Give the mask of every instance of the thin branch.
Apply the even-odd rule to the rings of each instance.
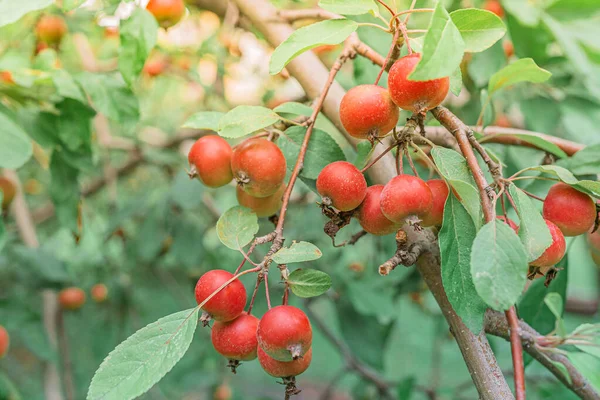
[[[506,319],[510,328],[510,339],[514,376],[516,400],[525,400],[526,396],[525,385],[524,362],[523,361],[523,350],[520,337],[519,326],[517,314],[514,305],[504,312]]]
[[[349,369],[355,372],[364,379],[374,384],[383,395],[388,399],[394,399],[390,391],[390,384],[383,379],[379,374],[354,356],[353,352],[348,347],[344,342],[337,338],[325,323],[321,319],[318,315],[313,312],[310,305],[311,301],[307,301],[304,302],[306,314],[312,322],[332,345],[337,349],[342,356],[347,367]]]
[[[314,9],[307,9],[285,10],[278,10],[277,15],[281,21],[291,23],[299,20],[308,19],[312,19],[323,20],[328,19],[343,18],[339,15],[322,9],[316,8]]]
[[[570,361],[569,358],[561,354],[552,352],[545,352],[536,345],[538,339],[544,337],[523,321],[518,321],[519,328],[518,332],[523,343],[525,351],[545,367],[568,388],[583,400],[596,400],[600,398],[600,393],[595,390],[593,386],[579,371]],[[510,340],[510,331],[508,323],[501,313],[489,310],[486,313],[484,326],[487,333]],[[568,372],[570,379],[565,376],[560,368],[553,363],[562,364]]]

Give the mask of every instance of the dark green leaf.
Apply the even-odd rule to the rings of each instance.
[[[273,111],[267,108],[258,106],[248,106],[242,105],[233,109],[219,119],[219,135],[228,138],[239,138],[250,134],[273,124],[279,121],[280,117]]]
[[[143,8],[136,7],[131,15],[128,19],[121,21],[120,32],[119,70],[126,82],[130,85],[134,82],[143,69],[145,62],[156,43],[157,38],[158,24],[153,15]]]
[[[471,273],[471,249],[477,232],[472,219],[460,202],[450,193],[444,209],[444,220],[439,236],[439,242],[441,257],[442,281],[449,300],[456,312],[471,331],[477,334],[481,331],[483,324],[483,317],[487,306],[478,295],[474,285]]]
[[[506,223],[498,222],[495,219],[482,227],[474,240],[471,256],[471,272],[477,292],[486,303],[495,310],[505,310],[514,305],[524,289],[527,279],[528,266],[526,253],[516,233]]]
[[[358,28],[358,24],[354,21],[346,19],[333,19],[319,22],[303,27],[295,31],[282,43],[277,47],[271,56],[269,70],[272,75],[279,73],[291,60],[300,54],[317,46],[338,44],[342,42]]]
[[[322,256],[322,252],[312,243],[300,241],[302,242],[292,242],[291,247],[284,247],[275,253],[271,258],[278,264],[285,264],[301,262],[312,261],[318,259]]]
[[[324,272],[312,269],[297,269],[290,274],[287,281],[292,291],[296,296],[304,298],[315,297],[324,293],[331,287],[332,283],[330,276]]]
[[[214,131],[219,131],[219,122],[221,118],[225,114],[221,112],[209,111],[204,111],[202,112],[198,112],[194,114],[186,120],[182,126],[185,128],[202,129],[206,129]]]
[[[355,356],[372,367],[382,371],[383,367],[383,361],[386,350],[385,345],[392,329],[393,323],[381,324],[376,317],[370,316],[366,316],[356,311],[352,304],[347,300],[342,300],[336,303],[337,313],[343,338]],[[365,337],[370,339],[365,341]]]
[[[421,60],[413,72],[409,75],[409,79],[417,81],[424,81],[448,76],[452,75],[459,66],[463,57],[465,46],[461,34],[441,2],[438,2],[430,22],[427,33],[425,35]]]
[[[53,254],[47,250],[42,248],[29,248],[22,246],[12,248],[16,261],[29,271],[32,271],[36,278],[41,278],[45,281],[51,283],[61,283],[68,282],[71,278],[66,268],[65,264],[61,261]]]
[[[346,160],[343,152],[335,140],[327,133],[319,129],[313,129],[312,135],[308,146],[303,168],[301,174],[302,177],[310,179],[316,179],[323,168],[327,165],[335,161]],[[286,157],[288,169],[293,169],[303,140],[307,130],[305,127],[295,126],[286,130],[284,135],[278,140],[278,144]]]
[[[464,157],[454,150],[437,147],[432,149],[431,153],[438,168],[443,176],[458,194],[459,199],[471,216],[477,229],[482,225],[482,212],[479,194],[474,181]]]
[[[198,318],[198,307],[176,313],[163,318],[139,330],[118,346],[108,355],[94,375],[87,396],[87,400],[128,400],[136,398],[146,392],[177,364],[189,347],[193,338]]]
[[[251,242],[258,231],[259,228],[257,215],[252,210],[239,206],[235,206],[223,213],[219,219],[216,227],[219,238],[224,245],[234,250],[239,250]]]
[[[557,266],[562,269],[554,280],[546,288],[544,279],[537,279],[533,281],[518,303],[518,312],[520,317],[537,331],[544,335],[548,334],[555,329],[556,318],[555,317],[544,302],[545,294],[552,293],[557,293],[565,298],[568,278],[567,263],[567,256]]]
[[[402,380],[397,387],[397,392],[398,400],[410,400],[414,392],[416,384],[416,377],[412,376]]]
[[[461,35],[465,45],[465,52],[481,52],[490,47],[504,36],[506,29],[505,25],[499,17],[493,13],[485,10],[471,8],[457,10],[450,13],[451,18]]]
[[[521,82],[526,82],[539,83],[547,81],[550,77],[551,73],[539,67],[532,58],[525,58],[516,61],[503,68],[492,76],[488,85],[488,90],[490,95],[501,89],[508,87]]]
[[[50,188],[50,195],[55,206],[57,216],[61,224],[67,227],[74,232],[78,232],[78,212],[80,197],[80,193],[78,181],[79,170],[68,164],[62,151],[55,150],[52,156],[50,164],[50,170],[52,178]]]
[[[534,205],[531,199],[522,191],[512,184],[509,187],[509,191],[517,207],[517,211],[520,221],[520,228],[518,234],[528,254],[528,261],[530,262],[539,258],[543,253],[552,243],[552,237],[545,221],[539,211]]]
[[[478,88],[486,86],[492,75],[506,65],[506,57],[501,43],[499,42],[483,52],[473,54],[471,61],[468,63],[467,67],[469,75],[472,79]]]

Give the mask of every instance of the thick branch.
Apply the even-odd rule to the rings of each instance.
[[[590,383],[577,369],[566,356],[553,352],[544,352],[535,345],[539,337],[544,337],[523,321],[519,320],[519,333],[526,352],[543,365],[565,385],[582,399],[587,400],[596,400],[600,398],[600,393],[597,392]],[[507,321],[501,313],[489,310],[486,312],[484,328],[487,333],[510,340],[510,330]],[[562,370],[552,363],[554,362],[562,364],[567,370],[571,378],[571,382],[565,377]]]

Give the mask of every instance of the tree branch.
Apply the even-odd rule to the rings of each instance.
[[[16,193],[12,207],[18,231],[21,238],[27,247],[34,248],[39,248],[39,242],[35,226],[24,196],[20,180],[16,172],[9,170],[5,170],[5,174],[16,186]],[[46,289],[42,291],[43,322],[50,346],[54,349],[57,349],[57,313],[59,313],[57,295],[53,290]],[[44,364],[44,388],[45,398],[49,400],[63,400],[63,395],[61,389],[61,385],[60,378],[57,366],[53,362],[49,361]]]
[[[495,198],[496,193],[488,184],[484,174],[479,165],[472,146],[472,141],[476,142],[476,147],[489,167],[494,179],[501,179],[499,167],[491,160],[486,151],[475,141],[471,130],[456,116],[443,106],[438,106],[431,111],[435,118],[449,131],[455,136],[461,151],[466,160],[471,173],[474,178],[479,191],[484,217],[487,224],[496,218],[494,206],[491,200]],[[511,329],[510,339],[513,364],[516,400],[525,400],[526,397],[523,352],[522,346],[518,332],[519,328],[517,323],[518,319],[514,305],[505,312],[506,318]]]
[[[600,398],[600,393],[596,391],[590,383],[577,369],[566,356],[553,352],[543,352],[536,344],[539,338],[544,337],[523,321],[518,320],[519,334],[524,346],[525,351],[550,371],[560,381],[582,399],[587,400],[596,400]],[[491,310],[486,311],[484,327],[487,333],[510,340],[510,331],[508,323],[501,313]],[[567,370],[571,379],[571,382],[565,377],[562,371],[552,362],[562,364]]]
[[[492,351],[483,332],[475,336],[464,324],[452,308],[442,286],[438,254],[429,253],[421,257],[417,265],[419,270],[435,297],[454,334],[475,384],[483,400],[496,400],[513,399],[512,394],[498,366]],[[276,18],[277,11],[267,0],[234,0],[240,10],[274,48],[287,38],[294,30],[289,24],[268,22]],[[306,52],[296,58],[285,67],[300,84],[310,98],[318,98],[321,90],[327,80],[329,72],[316,55],[311,52]],[[345,91],[338,83],[334,81],[321,110],[346,137],[349,142],[356,145],[357,141],[345,132],[339,116],[339,106]],[[389,156],[382,159],[368,171],[374,182],[385,183],[394,176],[395,166],[393,157]],[[433,243],[436,239],[429,230],[416,231],[408,226],[409,243],[427,240]],[[226,2],[217,2],[216,7],[211,7],[212,2],[208,0],[207,8],[214,10]],[[372,157],[376,157],[386,145],[378,145]],[[198,3],[207,3],[207,0],[194,0]],[[364,54],[355,46],[354,49],[360,54]],[[381,61],[380,66],[384,63],[384,58],[380,57]]]

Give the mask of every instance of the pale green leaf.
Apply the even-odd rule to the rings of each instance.
[[[343,15],[359,15],[369,13],[374,14],[378,12],[378,8],[374,1],[375,0],[320,0],[318,4],[320,7],[331,12]]]
[[[503,37],[506,32],[506,27],[500,18],[492,12],[485,10],[470,8],[472,9],[462,9],[454,11],[450,15],[454,23],[458,29],[464,42],[466,52],[480,52],[486,50]]]
[[[188,349],[194,336],[198,318],[198,307],[176,313],[163,318],[139,330],[118,346],[109,354],[100,366],[93,378],[87,396],[87,400],[131,400],[143,394],[158,382],[165,374],[169,372],[182,357]]]
[[[53,3],[53,0],[29,0],[25,1],[5,0],[0,0],[0,27],[14,22],[20,19],[24,15],[32,11],[38,10],[47,7]]]
[[[539,83],[547,81],[552,76],[550,72],[539,67],[532,58],[524,58],[516,61],[500,70],[491,77],[488,86],[488,91],[490,95],[501,89],[511,86],[518,83],[525,82]]]
[[[281,104],[273,109],[276,113],[281,114],[290,114],[300,116],[305,116],[309,117],[313,114],[313,109],[308,105],[296,102],[287,102],[282,104]]]
[[[272,75],[279,73],[291,60],[300,54],[317,46],[338,44],[342,42],[358,28],[358,24],[354,21],[346,19],[334,19],[319,22],[303,27],[295,31],[282,43],[276,48],[271,57],[269,66],[269,70]]]
[[[4,114],[0,108],[0,167],[14,169],[21,167],[24,163],[28,161],[32,154],[32,145],[31,141],[23,129],[12,120],[8,115]]]
[[[311,243],[302,241],[300,242],[293,242],[290,247],[284,247],[275,253],[271,258],[278,264],[285,264],[301,262],[312,261],[318,259],[322,256],[322,252],[314,245]]]
[[[201,129],[206,129],[214,131],[218,131],[219,127],[219,122],[221,118],[225,114],[221,112],[209,111],[201,111],[203,112],[198,112],[189,117],[184,123],[182,127],[186,128]]]
[[[495,219],[482,227],[478,233],[473,243],[471,255],[471,272],[477,292],[482,299],[491,307],[496,310],[506,310],[515,304],[524,289],[527,279],[528,265],[526,252],[516,233],[506,224]]]
[[[120,32],[120,44],[118,65],[121,73],[126,82],[131,85],[142,71],[147,58],[154,47],[157,39],[158,24],[154,16],[145,9],[137,7],[128,19],[121,21]]]
[[[267,108],[258,106],[251,106],[241,105],[236,107],[220,118],[218,127],[219,135],[228,138],[239,138],[250,134],[273,124],[279,121],[280,117],[273,111]]]
[[[442,2],[438,2],[432,17],[425,37],[423,46],[422,57],[415,69],[409,76],[409,80],[422,81],[451,76],[459,66],[463,57],[465,46],[464,42],[458,29],[443,6]]]
[[[562,318],[564,307],[564,302],[562,297],[559,293],[551,292],[546,295],[544,299],[545,304],[556,318],[556,334],[561,337],[566,337],[567,333]]]
[[[239,250],[251,242],[259,229],[258,219],[255,213],[250,209],[240,206],[234,206],[221,215],[216,226],[218,237],[224,245],[234,250]]]
[[[552,237],[545,221],[539,211],[534,205],[530,198],[523,191],[512,184],[509,187],[509,191],[517,207],[517,211],[520,221],[520,226],[518,234],[528,254],[528,261],[530,262],[539,258],[543,253],[552,243]]]

